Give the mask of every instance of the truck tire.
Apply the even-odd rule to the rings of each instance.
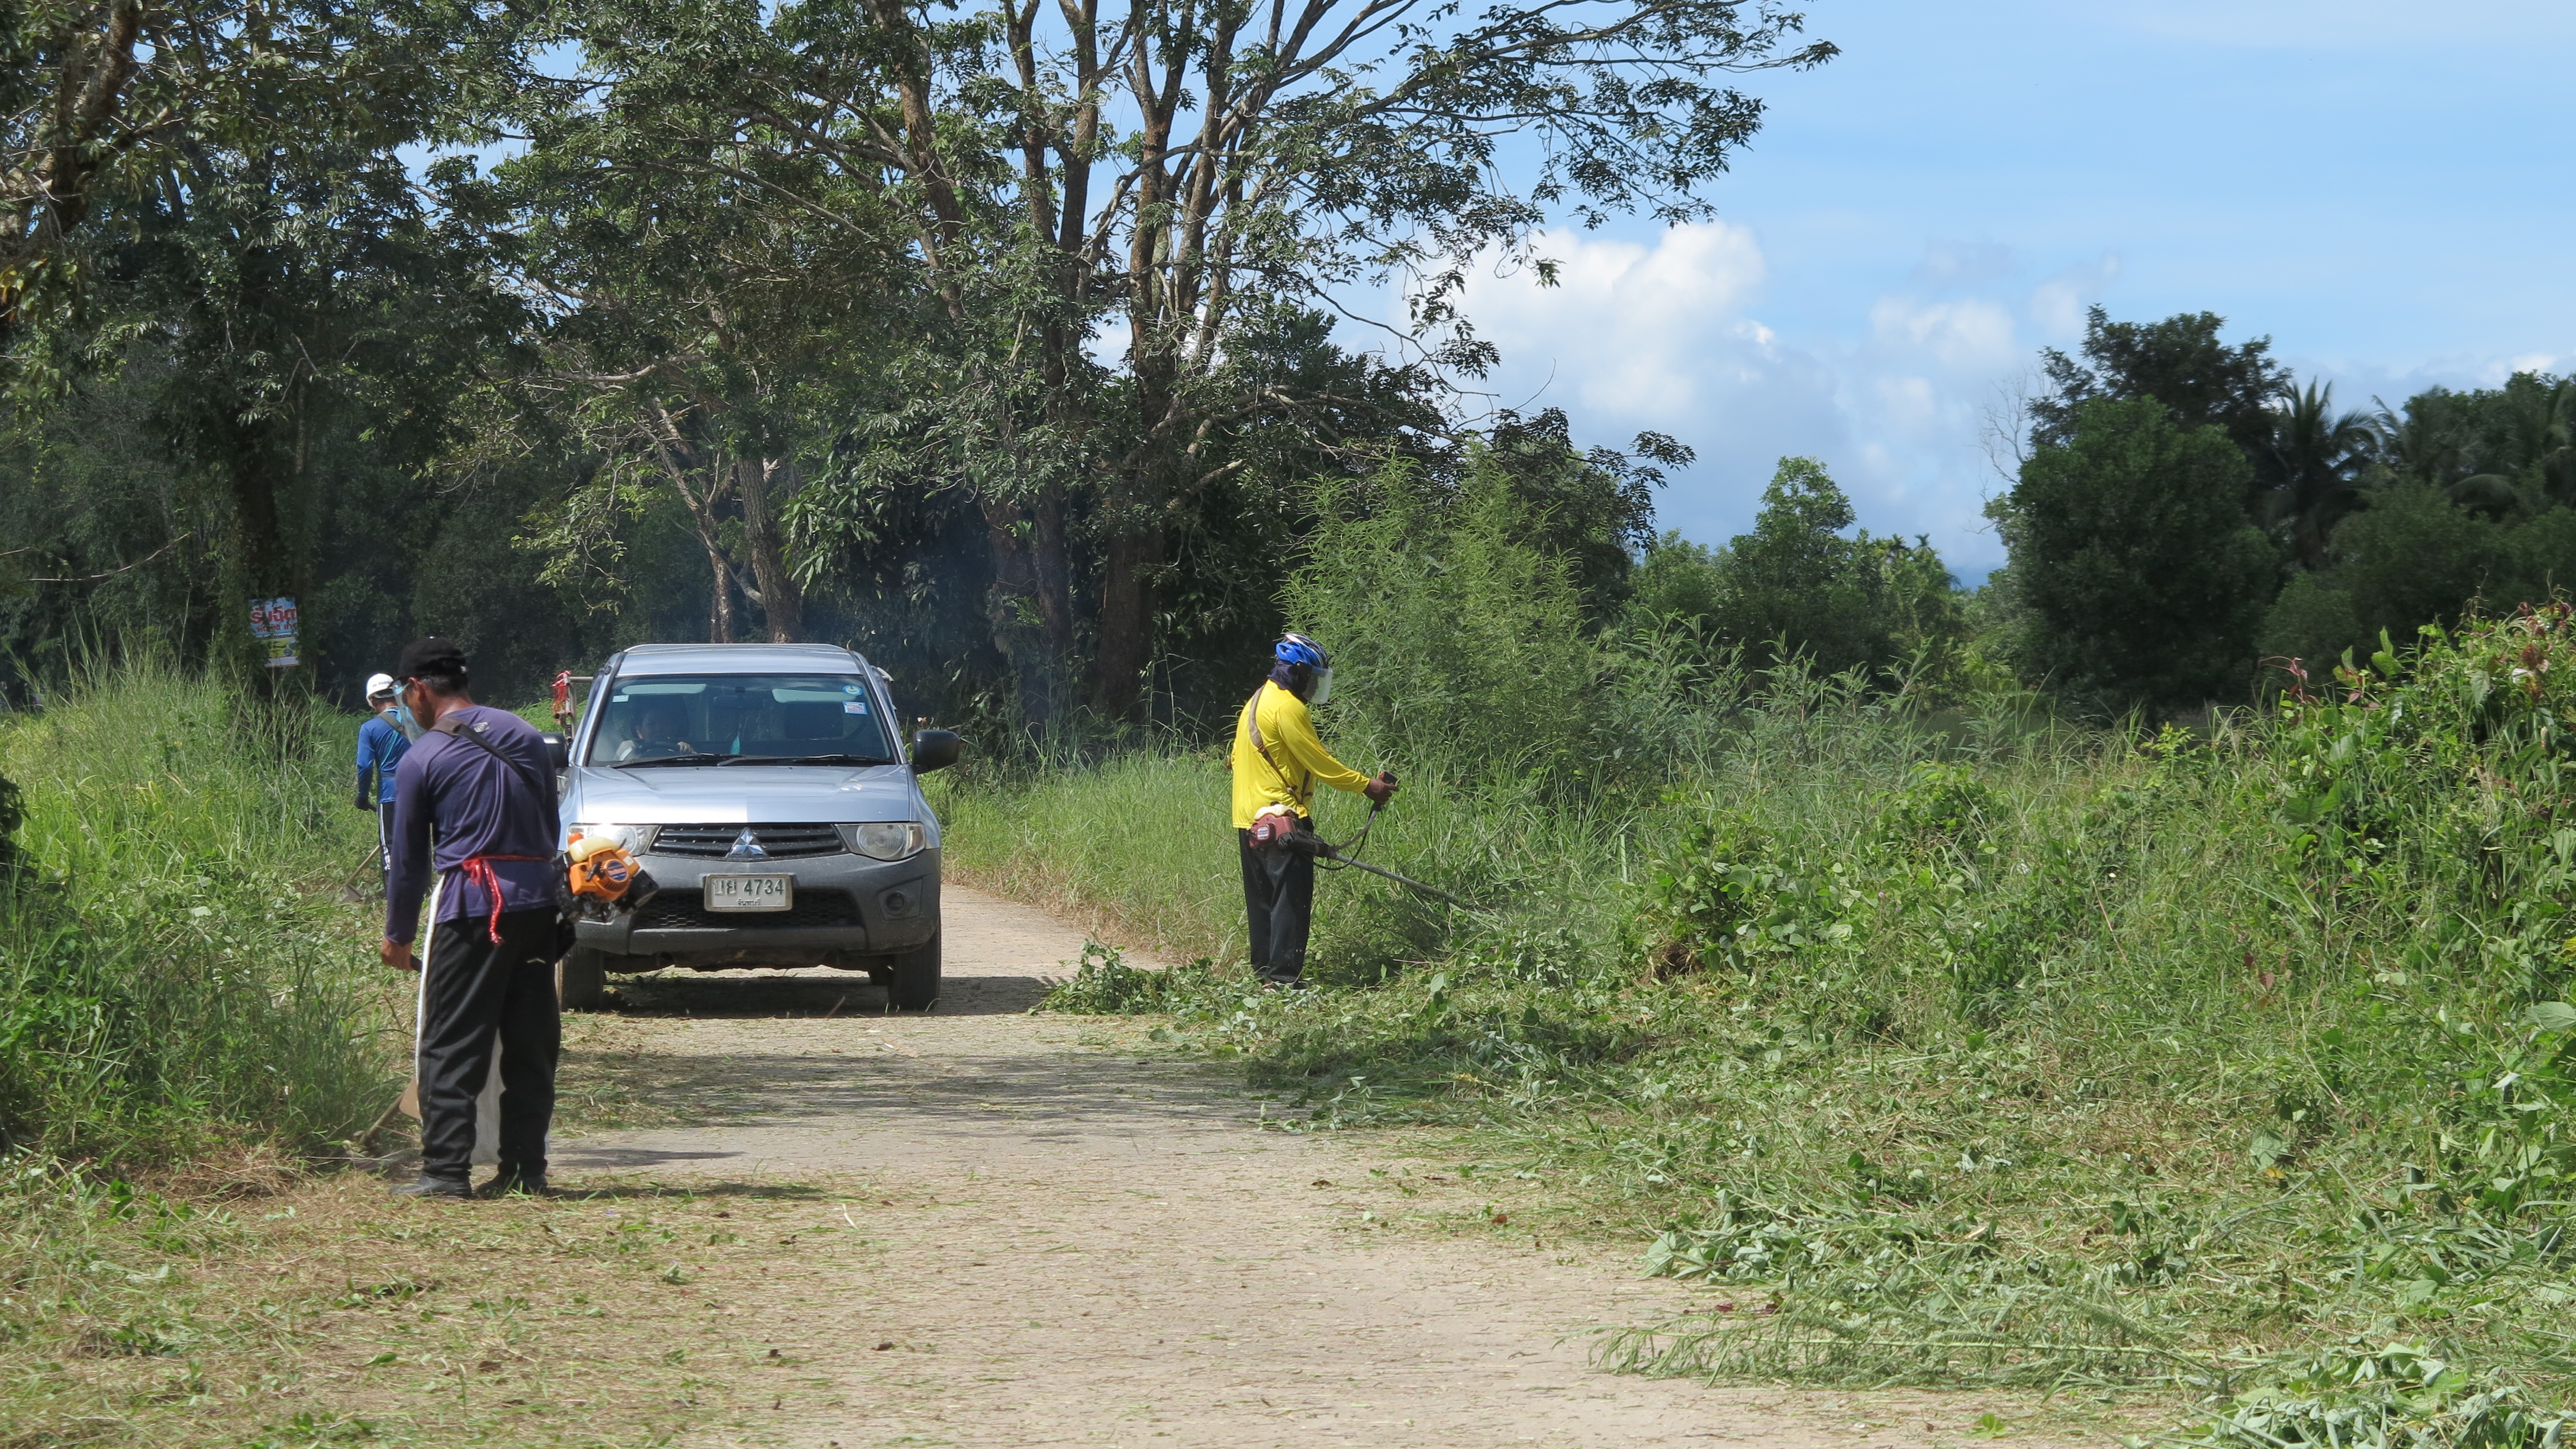
[[[935,936],[927,945],[891,958],[888,989],[891,1007],[905,1011],[926,1011],[933,1005],[940,995],[942,974],[941,940]]]
[[[605,956],[598,951],[576,947],[567,953],[556,966],[556,982],[560,1007],[567,1011],[593,1011],[599,1008],[603,1000],[606,983]]]

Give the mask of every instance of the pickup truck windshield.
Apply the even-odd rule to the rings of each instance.
[[[783,764],[819,756],[832,765],[900,762],[872,695],[859,678],[842,675],[631,676],[615,680],[583,763],[611,767],[666,760],[673,768],[721,764],[730,759],[751,757]]]

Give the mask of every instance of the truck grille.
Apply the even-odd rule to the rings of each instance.
[[[837,828],[829,824],[680,824],[660,826],[648,852],[678,857],[719,858],[727,857],[746,828],[750,830],[764,852],[772,858],[791,858],[843,853],[845,846]]]
[[[710,912],[704,908],[702,892],[691,890],[662,890],[637,912],[635,927],[642,930],[823,928],[856,926],[861,923],[849,893],[841,890],[798,890],[792,907],[786,911]]]

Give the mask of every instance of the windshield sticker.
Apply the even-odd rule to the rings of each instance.
[[[844,713],[856,715],[868,715],[868,706],[864,701],[853,701],[844,703]]]

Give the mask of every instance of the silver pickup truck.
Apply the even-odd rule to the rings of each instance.
[[[576,944],[558,970],[566,1008],[595,1008],[610,972],[820,965],[867,972],[902,1010],[926,1009],[940,995],[940,827],[918,785],[919,775],[954,763],[961,746],[953,733],[924,730],[907,757],[886,678],[862,657],[837,645],[634,645],[603,664],[565,754],[561,811],[564,834],[612,835],[637,856],[661,889],[640,909],[578,924]]]

